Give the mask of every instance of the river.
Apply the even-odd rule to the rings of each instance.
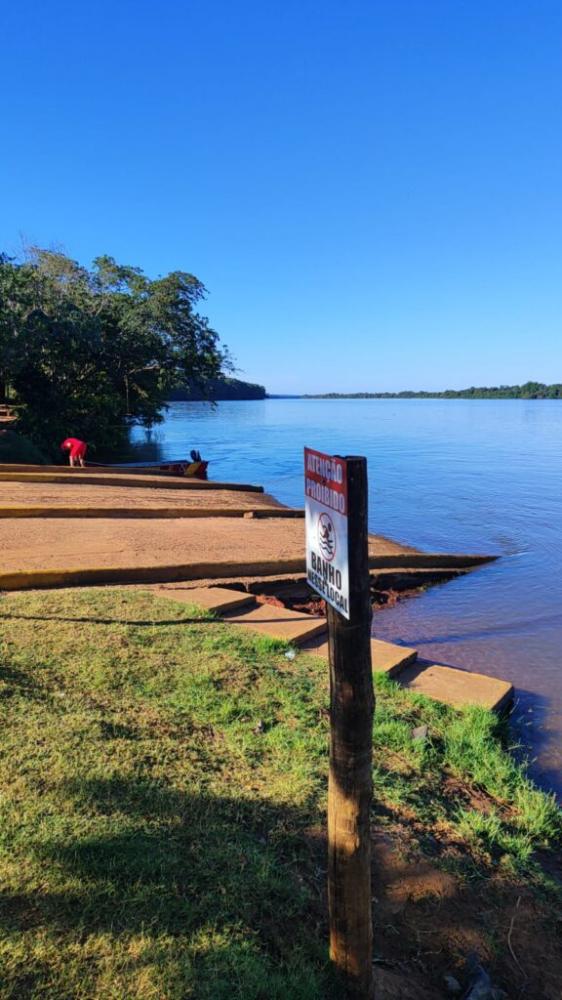
[[[273,400],[219,403],[215,409],[204,403],[171,403],[164,422],[149,435],[137,427],[132,434],[140,455],[182,459],[195,446],[210,461],[209,478],[259,483],[288,505],[303,506],[303,445],[332,453],[365,455],[368,459],[370,530],[429,551],[494,553],[501,557],[490,565],[376,614],[376,636],[415,646],[422,657],[508,679],[517,687],[512,733],[530,749],[533,775],[546,787],[562,791],[562,401],[482,400]]]

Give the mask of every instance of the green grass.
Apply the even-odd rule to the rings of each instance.
[[[284,644],[243,636],[193,608],[130,589],[83,590],[6,595],[0,599],[0,755],[0,996],[4,998],[163,998],[316,1000],[340,995],[327,963],[324,891],[328,720],[326,663],[301,655],[289,662]],[[444,846],[442,864],[450,864],[460,852],[470,859],[472,876],[485,876],[498,861],[508,870],[524,874],[529,885],[542,881],[534,852],[554,844],[561,834],[560,814],[551,798],[536,790],[503,747],[501,724],[483,710],[459,713],[405,693],[384,678],[378,682],[374,748],[375,820],[392,831],[403,825],[422,849],[431,832]],[[428,739],[412,740],[413,727],[428,724]]]

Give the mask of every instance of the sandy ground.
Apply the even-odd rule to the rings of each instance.
[[[109,519],[81,520],[68,518],[50,519],[0,519],[0,572],[59,569],[178,565],[227,561],[245,563],[271,560],[304,558],[304,520],[255,520],[218,518],[187,520],[152,519],[148,521]],[[371,555],[393,554],[405,551],[404,547],[385,539],[373,537],[370,544]]]
[[[278,508],[283,506],[272,497],[262,493],[219,490],[176,489],[158,488],[158,480],[151,489],[123,485],[119,486],[82,483],[68,476],[68,482],[60,483],[16,482],[0,482],[0,506],[58,506],[62,505],[92,507],[146,508],[163,507],[191,508],[196,507],[230,509]]]

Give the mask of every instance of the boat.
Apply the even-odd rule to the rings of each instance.
[[[152,474],[195,478],[207,480],[208,461],[203,460],[198,451],[192,451],[190,459],[172,461],[161,463],[115,463],[111,464],[90,462],[86,461],[86,469],[91,467],[106,470],[122,470],[129,473]]]

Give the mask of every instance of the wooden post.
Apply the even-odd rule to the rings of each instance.
[[[348,538],[349,560],[349,621],[329,605],[327,609],[329,637],[331,724],[330,761],[328,799],[328,889],[330,932],[330,957],[343,976],[348,997],[370,1000],[374,997],[372,959],[370,811],[372,796],[372,731],[374,704],[370,642],[370,629],[372,612],[369,585],[367,511],[367,466],[365,458],[348,457]]]

